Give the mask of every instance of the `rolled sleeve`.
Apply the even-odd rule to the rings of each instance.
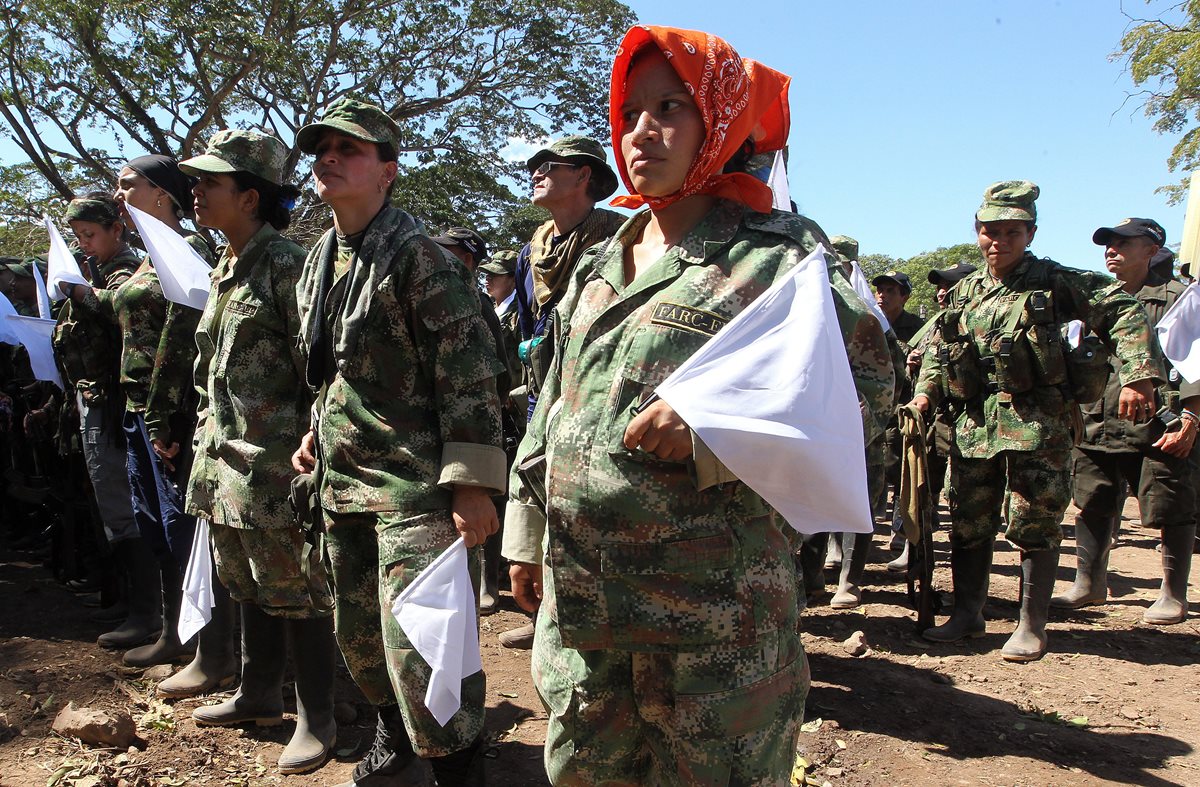
[[[439,486],[448,487],[458,484],[484,487],[495,491],[496,495],[506,492],[506,457],[504,451],[497,446],[459,442],[445,442],[442,448],[442,459],[438,482]]]
[[[724,465],[721,461],[693,430],[691,434],[692,440],[692,459],[694,478],[698,492],[717,485],[739,480],[735,474]]]
[[[509,500],[506,506],[501,551],[502,556],[511,561],[541,565],[543,558],[542,546],[546,525],[545,515],[538,505]]]

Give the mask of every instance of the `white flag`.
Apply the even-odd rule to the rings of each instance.
[[[21,345],[21,340],[16,329],[10,321],[6,319],[9,316],[17,316],[18,314],[11,302],[3,293],[0,293],[0,343],[16,346]]]
[[[187,642],[210,621],[215,603],[212,581],[213,572],[209,538],[209,522],[204,519],[197,519],[190,556],[182,587],[183,594],[177,631],[180,642]]]
[[[1165,356],[1170,360],[1176,370],[1191,384],[1200,380],[1200,292],[1197,288],[1197,283],[1192,283],[1167,311],[1156,326],[1156,331]]]
[[[786,170],[786,164],[783,150],[776,150],[774,159],[768,180],[768,184],[772,191],[773,197],[772,208],[786,212],[793,212]]]
[[[657,394],[673,408],[725,466],[769,503],[797,531],[808,534],[823,532],[870,532],[872,525],[868,496],[862,414],[831,294],[823,246],[818,248],[726,325],[657,388]]]
[[[82,275],[75,258],[71,253],[67,244],[50,218],[44,215],[44,222],[49,236],[50,244],[48,255],[47,287],[50,297],[56,302],[65,297],[59,285],[63,282],[91,286]]]
[[[204,309],[209,294],[211,268],[197,252],[175,231],[157,219],[127,203],[125,209],[133,220],[151,258],[165,296],[168,300],[199,310]]]
[[[31,262],[30,265],[32,273],[36,286],[36,293],[39,315],[40,319],[53,321],[50,309],[51,303],[45,282],[38,266],[35,262]]]
[[[425,697],[425,704],[439,724],[444,726],[461,707],[461,683],[463,679],[482,670],[477,624],[475,595],[469,574],[465,542],[461,537],[422,571],[394,602],[392,613],[414,647],[433,671]]]
[[[863,302],[876,316],[885,332],[891,329],[890,323],[879,306],[871,287],[870,283],[866,278],[858,261],[852,261],[852,274],[850,278],[852,286]]]
[[[20,344],[24,345],[28,353],[32,370],[36,379],[53,383],[62,389],[64,386],[56,365],[52,344],[52,333],[55,326],[55,320],[13,315],[3,317],[17,336]]]

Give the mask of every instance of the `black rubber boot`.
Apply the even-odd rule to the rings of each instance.
[[[853,609],[860,606],[862,596],[861,583],[872,538],[872,532],[857,534],[846,533],[841,534],[843,559],[838,590],[831,599],[830,606],[834,609]]]
[[[433,771],[438,787],[485,787],[484,759],[480,754],[482,739],[478,738],[468,748],[439,757],[429,758],[428,761]]]
[[[172,663],[186,653],[190,653],[192,649],[187,643],[181,643],[177,632],[182,600],[182,575],[172,557],[166,562],[160,564],[160,570],[163,604],[163,620],[162,629],[158,638],[154,643],[129,650],[124,655],[122,660],[125,665],[133,667],[147,667],[155,665]]]
[[[160,697],[177,699],[200,695],[231,686],[236,678],[238,671],[233,649],[234,611],[235,607],[224,586],[214,577],[213,587],[215,602],[209,622],[198,633],[195,657],[186,667],[158,684],[157,691]]]
[[[1170,625],[1180,623],[1186,618],[1188,609],[1187,590],[1196,526],[1191,525],[1161,529],[1163,579],[1159,597],[1143,616],[1144,623],[1156,625]]]
[[[365,758],[356,765],[350,782],[343,783],[335,787],[402,787],[406,785],[425,785],[422,762],[415,753],[404,725],[399,705],[379,706],[375,739]]]
[[[162,594],[159,564],[150,548],[140,536],[113,543],[114,553],[127,573],[129,590],[128,615],[119,627],[100,636],[96,641],[99,646],[111,649],[128,649],[149,641],[158,635],[162,628]]]
[[[1076,609],[1095,604],[1104,604],[1107,600],[1107,571],[1114,527],[1113,517],[1085,517],[1082,513],[1076,517],[1075,532],[1077,567],[1073,584],[1065,593],[1052,597],[1050,604],[1054,608]],[[1119,511],[1115,516],[1119,522]]]
[[[954,600],[954,608],[949,620],[940,626],[930,627],[920,634],[923,638],[936,642],[955,642],[965,638],[977,638],[985,635],[986,626],[982,611],[987,599],[993,553],[994,541],[989,540],[983,544],[969,549],[955,545],[952,540],[951,560]]]
[[[811,605],[825,593],[826,580],[823,563],[826,559],[827,541],[837,541],[836,533],[832,539],[829,533],[820,533],[815,535],[805,537],[794,557],[794,563],[801,576],[803,590],[807,605]]]
[[[295,730],[277,763],[282,774],[302,773],[320,767],[328,758],[336,741],[337,726],[333,712],[334,701],[333,684],[337,648],[334,637],[332,617],[287,620],[294,669],[297,721]]]
[[[193,720],[201,726],[225,726],[251,723],[260,726],[272,726],[280,724],[283,718],[282,683],[286,659],[286,631],[284,619],[269,615],[259,606],[252,604],[241,604],[242,624],[242,665],[240,686],[232,698],[214,705],[199,706],[192,713]]]
[[[1044,655],[1047,645],[1045,628],[1058,565],[1058,549],[1022,553],[1020,595],[1021,601],[1020,618],[1016,629],[1002,649],[1001,654],[1006,661],[1023,662],[1035,661]]]
[[[484,543],[480,553],[481,585],[479,591],[479,614],[484,615],[490,615],[497,611],[500,596],[499,589],[499,578],[501,559],[501,540],[498,532],[487,539]]]

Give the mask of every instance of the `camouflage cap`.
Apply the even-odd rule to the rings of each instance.
[[[203,173],[222,173],[245,172],[277,185],[281,185],[288,152],[286,146],[274,136],[251,130],[221,130],[215,134],[209,142],[204,154],[179,162],[179,168],[187,174],[197,176]]]
[[[482,272],[494,275],[515,275],[516,265],[519,254],[517,252],[509,250],[494,252],[489,261],[479,266],[479,268]]]
[[[830,244],[843,263],[859,260],[859,245],[857,240],[848,236],[842,235],[830,236]]]
[[[314,154],[318,142],[325,131],[331,130],[372,143],[387,145],[398,151],[400,131],[395,121],[378,106],[344,96],[326,107],[320,121],[304,126],[297,135],[296,144],[303,153]]]
[[[976,214],[976,220],[982,222],[1013,220],[1036,222],[1036,211],[1035,202],[1040,193],[1039,186],[1029,181],[1003,181],[991,185],[985,190],[983,202]]]
[[[36,264],[44,281],[47,275],[47,262],[43,259],[36,257],[31,258],[7,258],[13,260],[6,265],[7,269],[19,278],[33,278],[32,266]]]
[[[72,199],[68,205],[65,217],[67,221],[81,221],[94,223],[109,227],[120,220],[120,210],[116,201],[110,198],[88,197]]]
[[[608,165],[604,147],[596,140],[580,135],[568,135],[540,150],[527,160],[526,166],[531,175],[544,161],[552,160],[581,165],[588,165],[592,171],[592,176],[602,194],[600,200],[610,195],[617,189],[617,177],[612,168]]]

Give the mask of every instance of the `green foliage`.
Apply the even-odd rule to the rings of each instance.
[[[978,268],[983,266],[984,262],[978,246],[972,243],[962,243],[922,253],[906,259],[900,259],[881,254],[862,255],[859,261],[868,280],[888,271],[901,271],[909,276],[913,286],[913,292],[906,306],[907,310],[918,315],[923,306],[927,315],[931,316],[937,310],[936,287],[927,281],[930,270],[947,269],[961,262],[966,262]]]
[[[1142,90],[1130,97],[1141,100],[1146,115],[1154,119],[1154,129],[1162,134],[1182,135],[1167,160],[1171,171],[1193,172],[1200,169],[1200,29],[1200,0],[1172,3],[1158,19],[1131,19],[1113,59],[1123,60],[1134,83]],[[1177,204],[1187,196],[1188,181],[1185,177],[1181,182],[1161,187],[1159,191],[1167,194],[1171,204]]]

